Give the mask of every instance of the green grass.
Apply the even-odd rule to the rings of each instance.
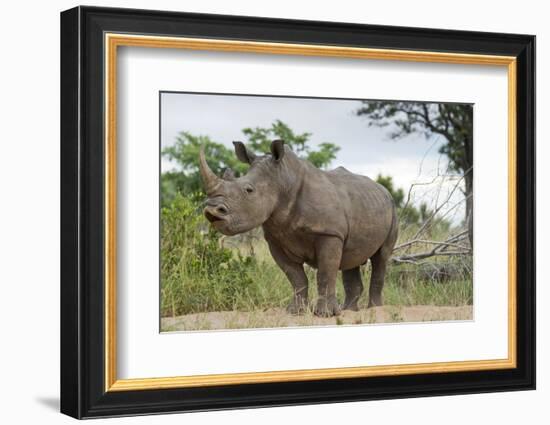
[[[191,198],[177,197],[170,206],[162,209],[161,216],[161,313],[163,317],[215,311],[262,311],[270,308],[286,307],[292,296],[291,286],[283,273],[274,262],[260,233],[256,231],[255,238],[221,238],[206,222],[200,212],[199,203]],[[395,319],[399,319],[399,307],[418,305],[459,306],[473,304],[473,286],[470,272],[443,282],[427,279],[419,272],[416,266],[406,265],[389,265],[383,292],[385,305],[396,306]],[[359,302],[360,308],[366,308],[368,301],[368,284],[370,277],[370,266],[365,266],[362,271],[365,290]],[[310,303],[316,299],[315,269],[307,268],[306,272],[310,282],[309,289]],[[344,294],[340,273],[337,284],[337,297],[342,303]],[[401,239],[410,237],[405,231]]]

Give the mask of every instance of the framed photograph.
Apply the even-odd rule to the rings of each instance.
[[[61,272],[61,412],[79,418],[535,389],[535,79],[535,36],[119,9],[79,7],[61,13]]]

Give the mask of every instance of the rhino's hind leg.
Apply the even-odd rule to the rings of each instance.
[[[380,306],[383,305],[382,292],[385,277],[387,260],[382,256],[378,253],[371,258],[372,270],[369,292],[369,302],[368,307]]]
[[[345,300],[343,305],[343,309],[346,310],[358,311],[358,301],[363,291],[363,285],[361,276],[360,267],[358,267],[351,269],[342,271],[343,283],[345,291]]]
[[[390,258],[397,239],[397,218],[394,211],[392,228],[385,242],[375,254],[371,258],[372,271],[369,292],[369,302],[368,307],[379,306],[383,305],[382,292],[386,272],[387,264]]]

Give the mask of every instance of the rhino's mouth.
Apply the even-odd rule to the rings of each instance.
[[[223,221],[225,220],[221,217],[213,214],[208,211],[205,211],[205,216],[208,221],[213,224],[217,222]]]

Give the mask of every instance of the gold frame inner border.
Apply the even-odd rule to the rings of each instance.
[[[516,211],[516,94],[517,77],[515,57],[488,55],[348,47],[316,45],[155,36],[106,33],[104,38],[105,54],[105,188],[105,272],[104,276],[105,294],[105,391],[126,391],[260,383],[400,375],[507,369],[516,367],[516,254],[517,250]],[[117,379],[116,365],[117,361],[116,288],[117,265],[116,242],[116,190],[117,82],[117,52],[119,46],[125,46],[271,54],[350,58],[361,60],[383,60],[497,66],[507,67],[508,77],[508,359],[462,361],[316,369],[165,377]]]

